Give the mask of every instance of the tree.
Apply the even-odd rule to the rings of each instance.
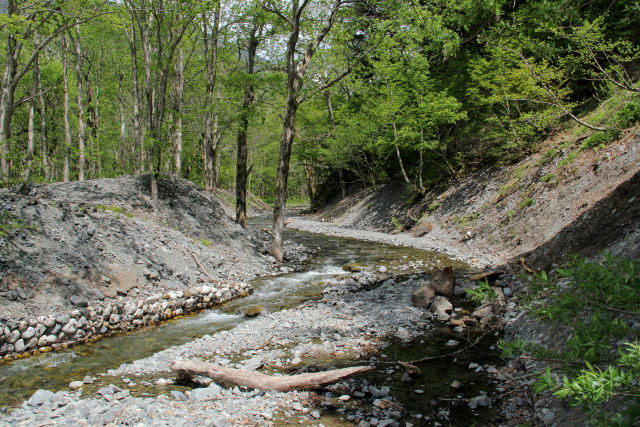
[[[286,53],[287,95],[280,146],[275,193],[274,211],[273,215],[274,223],[272,231],[271,250],[272,255],[279,261],[283,261],[283,244],[282,237],[284,229],[284,221],[291,150],[295,137],[295,121],[298,108],[303,100],[301,93],[304,82],[304,77],[313,56],[334,25],[341,9],[353,2],[349,1],[333,0],[327,5],[315,4],[317,10],[326,5],[328,9],[323,20],[323,27],[318,30],[308,43],[303,55],[299,56],[297,52],[301,33],[301,26],[304,22],[303,15],[310,1],[303,0],[302,5],[299,0],[291,0],[291,5],[285,11],[277,8],[270,2],[263,3],[264,9],[276,15],[287,24],[289,32]],[[323,87],[325,89],[332,85],[347,74],[344,74]]]
[[[62,3],[51,0],[39,0],[20,4],[15,0],[8,0],[7,13],[0,22],[0,28],[6,39],[5,59],[0,96],[0,175],[4,183],[8,183],[10,170],[9,147],[12,130],[12,120],[15,109],[23,100],[15,101],[15,93],[19,83],[32,68],[37,60],[41,51],[67,29],[84,22],[88,22],[104,13],[103,6],[108,1],[81,0]],[[35,40],[30,52],[23,56],[23,52],[27,50],[25,46],[25,40]],[[34,37],[35,32],[40,32],[40,37]]]
[[[127,0],[126,3],[141,37],[143,52],[145,76],[145,85],[144,92],[146,104],[146,123],[147,134],[151,145],[148,158],[151,175],[151,200],[157,200],[157,177],[161,170],[163,149],[162,142],[162,130],[165,118],[168,84],[175,54],[180,43],[195,16],[195,5],[190,2],[166,1],[151,2],[147,0]]]

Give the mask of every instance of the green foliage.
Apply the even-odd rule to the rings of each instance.
[[[585,367],[581,369],[572,377],[565,375],[561,378],[548,368],[544,374],[539,377],[534,385],[534,391],[539,392],[546,390],[552,390],[554,395],[559,398],[569,398],[572,405],[583,407],[592,418],[596,419],[603,416],[599,413],[604,404],[614,397],[621,396],[635,399],[637,405],[640,391],[640,385],[637,380],[640,373],[640,342],[627,343],[620,349],[615,365],[609,365],[603,369],[586,362]],[[618,419],[622,418],[619,414]]]
[[[119,206],[107,205],[98,204],[96,207],[97,209],[105,211],[109,211],[115,213],[121,213],[123,212],[123,208]]]
[[[440,206],[441,205],[437,202],[435,201],[431,203],[430,203],[427,209],[429,213],[432,213],[436,211]]]
[[[636,400],[629,413],[632,418],[640,393],[640,385],[637,381],[640,371],[640,347],[637,329],[633,328],[630,322],[633,317],[638,315],[637,308],[640,304],[640,261],[604,253],[599,261],[590,261],[576,257],[572,258],[567,267],[556,269],[553,277],[543,272],[532,275],[531,291],[535,298],[545,297],[544,301],[532,303],[532,313],[541,319],[545,319],[570,328],[571,333],[566,342],[566,350],[555,355],[549,350],[520,340],[501,342],[499,346],[504,356],[509,357],[525,351],[539,358],[564,359],[574,364],[565,368],[565,374],[560,376],[549,369],[539,377],[534,387],[536,391],[551,390],[557,398],[569,398],[572,404],[582,406],[593,420],[612,419],[612,415],[603,413],[603,406],[613,397],[628,397]],[[615,418],[625,423],[625,416],[618,414]],[[571,369],[577,364],[583,364],[579,369]],[[616,348],[615,343],[621,340],[621,344]]]
[[[486,279],[483,281],[479,282],[478,286],[474,288],[467,289],[466,292],[470,297],[473,301],[480,305],[488,303],[494,303],[498,301],[498,295],[496,291],[492,288]]]
[[[552,182],[557,176],[557,175],[553,173],[549,173],[542,176],[540,180],[543,182]]]
[[[9,233],[15,230],[36,230],[37,226],[26,224],[24,220],[17,218],[8,211],[2,210],[0,213],[0,237],[7,237],[8,233]]]
[[[580,154],[578,150],[573,150],[564,158],[558,163],[558,167],[559,169],[563,169],[565,168],[573,162],[579,155]]]
[[[398,219],[394,216],[393,215],[392,219],[391,219],[395,229],[398,231],[401,231],[403,228],[403,226]]]
[[[535,202],[532,198],[528,197],[525,197],[518,205],[518,209],[521,210],[522,210],[527,207],[531,206],[535,204]]]
[[[201,244],[204,246],[209,247],[211,243],[209,240],[205,239],[200,239]]]
[[[475,223],[478,219],[480,217],[480,213],[478,212],[473,212],[473,213],[456,217],[455,221],[458,226],[458,227],[463,228]]]

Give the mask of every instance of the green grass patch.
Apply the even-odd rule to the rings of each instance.
[[[428,207],[428,212],[431,213],[435,212],[440,206],[441,205],[437,202],[435,201],[431,203],[430,203]]]
[[[553,181],[558,176],[554,173],[549,173],[540,178],[541,182],[545,182],[545,183],[549,182],[549,183]]]
[[[201,244],[207,247],[209,247],[211,243],[209,240],[205,239],[200,239]]]
[[[573,162],[579,155],[579,151],[576,150],[572,150],[569,154],[558,163],[558,167],[559,169],[563,169],[565,168]]]
[[[527,207],[531,206],[535,204],[535,202],[532,198],[528,197],[525,197],[518,205],[518,209],[521,210],[525,209]]]
[[[113,212],[116,213],[121,213],[123,212],[123,208],[118,206],[108,205],[102,205],[100,204],[95,207],[100,210]]]

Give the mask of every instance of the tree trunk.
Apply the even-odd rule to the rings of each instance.
[[[123,83],[124,75],[122,72],[119,72],[119,90],[118,94],[119,104],[120,132],[120,145],[119,158],[120,168],[122,172],[126,172],[126,160],[127,156],[126,139],[126,125],[124,107]]]
[[[144,152],[142,128],[142,118],[140,104],[140,92],[138,76],[137,45],[136,32],[133,17],[129,33],[125,30],[127,36],[132,64],[132,86],[133,90],[132,99],[133,121],[133,133],[132,137],[133,141],[132,148],[133,159],[135,163],[135,174],[140,174],[144,172]]]
[[[34,89],[37,94],[39,102],[39,107],[40,123],[41,127],[40,131],[42,164],[43,175],[45,180],[53,180],[52,174],[49,170],[48,148],[48,144],[47,140],[48,136],[47,132],[46,111],[46,105],[44,99],[44,94],[41,82],[41,70],[39,64],[39,58],[36,58],[33,65]],[[36,45],[40,44],[40,35],[35,31],[34,36]]]
[[[287,107],[283,122],[283,129],[281,139],[277,172],[275,194],[274,209],[273,213],[274,221],[271,244],[271,252],[278,262],[282,262],[284,253],[283,248],[283,238],[288,179],[291,150],[295,135],[295,120],[298,106],[297,91],[289,94],[287,102]],[[298,87],[300,83],[293,81],[294,87]],[[297,72],[294,78],[297,79]]]
[[[420,191],[424,193],[425,189],[423,185],[423,151],[419,149],[419,164],[418,179],[418,183],[420,190]]]
[[[300,102],[299,97],[303,84],[302,80],[313,56],[319,46],[331,30],[339,10],[345,3],[337,1],[333,5],[326,23],[315,39],[309,43],[302,58],[297,63],[296,58],[302,12],[304,8],[308,3],[304,1],[301,7],[299,0],[292,0],[291,14],[288,23],[291,29],[287,44],[286,60],[287,66],[287,102],[285,114],[283,120],[283,129],[281,138],[275,190],[274,219],[272,238],[270,247],[272,255],[281,263],[283,259],[283,239],[284,223],[289,167],[292,146],[295,136],[295,119]]]
[[[247,205],[246,201],[247,193],[247,158],[248,154],[247,139],[248,127],[250,110],[255,98],[253,83],[251,81],[245,84],[245,88],[242,113],[240,126],[238,130],[237,143],[236,184],[236,222],[246,229],[247,209]],[[255,23],[249,36],[248,53],[247,72],[250,80],[254,72],[254,64],[257,47],[259,42],[258,31],[263,32]]]
[[[182,154],[183,134],[182,124],[183,106],[184,80],[184,67],[182,50],[179,49],[175,68],[174,91],[174,106],[173,110],[176,117],[175,117],[173,137],[173,152],[175,172],[177,176],[180,176],[182,166],[181,159]]]
[[[64,97],[63,103],[64,139],[64,155],[63,178],[63,182],[68,182],[70,178],[69,176],[70,170],[70,159],[71,135],[69,115],[70,92],[69,91],[68,65],[67,46],[66,37],[64,33],[62,35],[63,75]]]
[[[2,83],[2,91],[0,95],[0,174],[4,183],[8,183],[10,170],[9,151],[9,141],[11,137],[11,130],[16,84],[15,78],[17,73],[17,43],[13,35],[9,34],[7,38],[6,53]],[[10,9],[14,2],[10,2]]]
[[[217,132],[217,111],[214,115],[214,95],[217,83],[218,65],[218,47],[220,12],[220,1],[218,0],[214,10],[214,24],[209,35],[209,18],[206,13],[203,16],[203,35],[204,49],[206,64],[206,74],[207,82],[205,100],[204,153],[203,153],[205,176],[205,189],[208,191],[213,191],[217,185],[216,172],[216,152],[218,143]]]
[[[202,375],[210,378],[217,382],[231,383],[250,388],[265,390],[282,391],[319,389],[326,385],[332,384],[345,378],[369,372],[376,369],[372,366],[363,366],[338,369],[314,373],[307,373],[296,375],[279,377],[267,375],[254,371],[239,369],[228,368],[209,363],[192,360],[175,360],[171,365],[172,370],[189,375]]]
[[[32,90],[32,98],[29,104],[28,124],[27,137],[27,144],[26,163],[24,167],[23,176],[23,181],[27,182],[29,181],[32,167],[34,152],[34,140],[35,136],[34,127],[35,106],[36,100],[35,87]],[[35,79],[34,84],[35,86]]]
[[[79,24],[75,24],[75,28],[76,36],[74,41],[76,60],[77,88],[78,127],[78,181],[84,181],[85,177],[85,146],[86,124],[84,115],[83,96],[82,53],[81,49],[80,30]]]
[[[327,106],[330,123],[331,129],[331,138],[335,137],[333,133],[335,129],[336,124],[335,123],[335,118],[332,104],[331,93],[328,89],[325,93],[325,98]],[[346,198],[346,185],[344,179],[344,174],[342,165],[342,161],[338,166],[339,182],[343,199]]]
[[[304,167],[308,194],[311,201],[311,207],[314,208],[314,201],[316,193],[315,176],[313,168],[309,162],[310,161],[304,160]]]
[[[395,121],[393,124],[394,134],[394,145],[396,154],[401,171],[401,172],[406,183],[406,184],[410,184],[410,181],[406,172],[404,166],[399,148],[397,142],[397,129]]]

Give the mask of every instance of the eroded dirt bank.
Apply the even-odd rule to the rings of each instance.
[[[565,132],[550,139],[540,151],[516,165],[477,172],[458,180],[447,187],[431,191],[420,201],[412,203],[405,188],[390,184],[378,189],[361,189],[342,200],[336,199],[326,209],[291,224],[296,228],[327,233],[346,234],[370,240],[393,240],[399,244],[436,249],[472,260],[476,258],[482,264],[502,264],[525,257],[532,266],[543,267],[562,262],[562,255],[573,253],[590,256],[607,249],[636,258],[640,257],[640,198],[640,135],[635,127],[619,141],[604,148],[585,150],[580,149],[580,141]],[[335,229],[308,220],[328,221],[343,228]],[[399,236],[387,237],[370,231],[400,232]],[[419,230],[425,233],[419,237],[412,236]]]

